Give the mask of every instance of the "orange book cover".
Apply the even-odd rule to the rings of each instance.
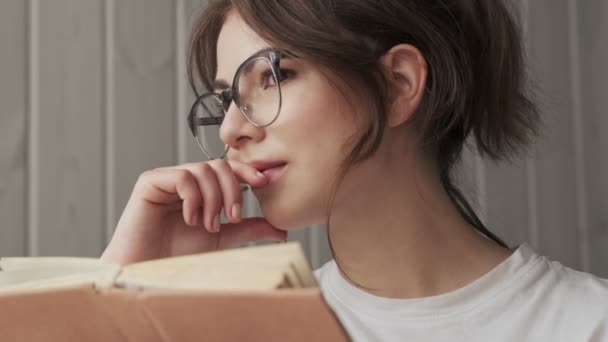
[[[92,284],[46,290],[13,291],[0,294],[0,332],[2,341],[62,341],[66,342],[99,341],[147,341],[151,342],[188,341],[347,341],[348,337],[338,320],[323,299],[319,289],[288,289],[261,291],[179,291],[167,290],[141,291],[129,289],[97,288]]]
[[[63,258],[0,258],[0,266],[4,268],[0,274],[0,341],[60,341],[64,342],[101,341],[148,341],[153,342],[186,341],[349,341],[348,336],[337,318],[325,301],[299,246],[294,244],[283,244],[283,246],[268,246],[156,260],[129,265],[123,268],[112,265],[97,265],[95,259]]]

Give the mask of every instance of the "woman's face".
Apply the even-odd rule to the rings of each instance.
[[[233,102],[220,129],[220,136],[224,143],[230,146],[228,158],[248,163],[255,161],[281,161],[287,163],[279,177],[265,187],[253,189],[266,219],[276,227],[287,230],[325,222],[325,211],[336,172],[349,150],[344,144],[357,129],[353,120],[355,113],[350,113],[346,101],[342,95],[317,68],[300,59],[288,58],[282,60],[280,66],[287,78],[281,82],[282,96],[282,108],[278,119],[269,126],[261,128],[255,127],[245,118]],[[224,80],[229,86],[238,68],[246,59],[260,50],[270,47],[233,12],[227,18],[219,36],[217,48],[217,71],[216,80]]]

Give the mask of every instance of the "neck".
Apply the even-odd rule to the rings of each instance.
[[[375,180],[365,185],[358,183],[356,189],[345,182],[344,189],[349,201],[336,202],[331,219],[329,229],[336,260],[348,281],[366,291],[379,296],[397,298],[414,298],[432,296],[452,291],[462,287],[485,274],[510,255],[511,251],[480,235],[461,216],[444,190],[433,163],[412,154],[407,158],[392,156],[383,152],[388,157],[381,160],[376,159],[353,170],[359,176]],[[412,170],[411,165],[417,165],[410,175],[405,170]],[[369,165],[382,165],[372,170]],[[398,165],[391,161],[400,161],[404,164]]]

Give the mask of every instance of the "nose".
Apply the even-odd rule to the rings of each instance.
[[[264,137],[264,128],[259,128],[250,123],[235,103],[234,102],[230,104],[220,128],[220,137],[224,144],[228,145],[232,149],[237,150],[242,149],[243,145],[251,142],[252,141],[261,141]]]

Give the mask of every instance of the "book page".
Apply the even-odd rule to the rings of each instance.
[[[146,287],[193,289],[269,289],[281,287],[288,285],[294,287],[317,287],[316,281],[299,243],[285,243],[272,245],[241,248],[222,251],[142,262],[125,266],[122,273],[116,281],[120,284],[139,285]]]
[[[107,264],[93,258],[43,257],[0,258],[0,291],[4,290],[41,288],[88,283],[93,283],[99,286],[144,289],[203,289],[264,290],[291,287],[299,288],[317,287],[316,281],[299,243],[285,243],[270,245],[232,249],[215,252],[145,261],[121,267],[117,265]]]
[[[90,283],[100,287],[111,287],[120,272],[120,267],[116,265],[97,265],[93,267],[88,267],[69,265],[68,266],[46,267],[38,267],[22,268],[5,271],[0,271],[0,293],[4,291],[39,289],[45,289],[64,286]]]
[[[68,257],[2,257],[0,260],[0,271],[9,271],[28,268],[47,268],[64,267],[81,268],[85,270],[93,269],[105,264],[98,259],[94,258]]]

